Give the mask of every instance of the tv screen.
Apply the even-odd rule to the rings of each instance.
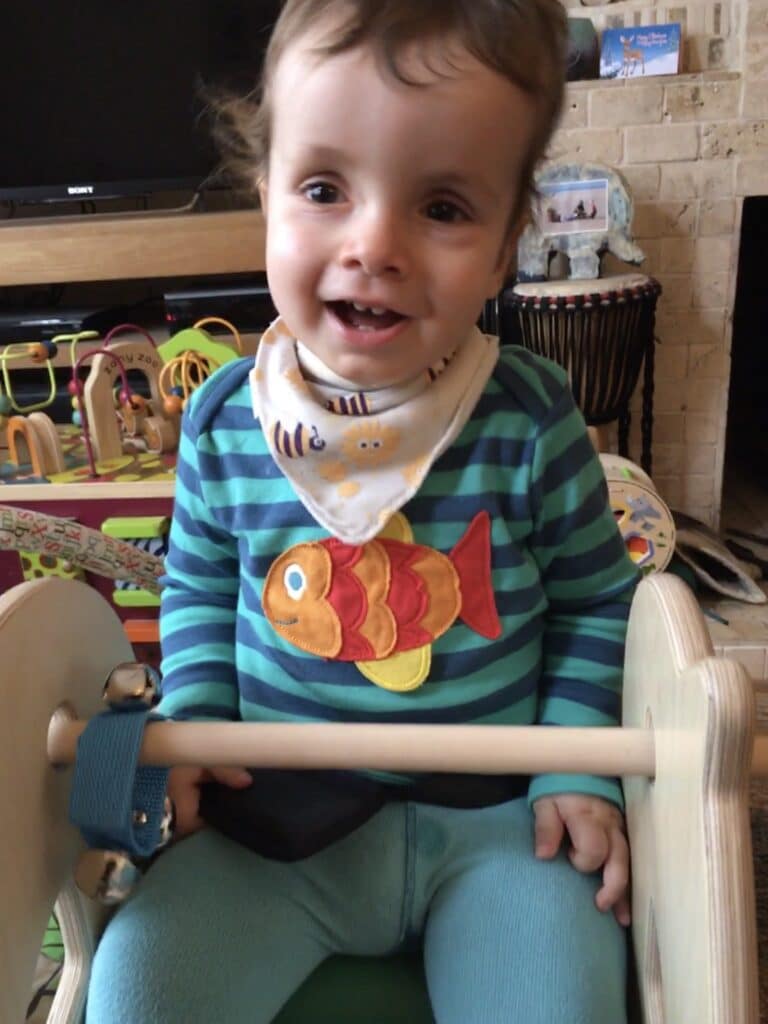
[[[0,65],[0,138],[0,200],[42,202],[146,194],[158,191],[199,188],[217,167],[218,158],[204,117],[201,87],[223,86],[244,91],[255,86],[269,35],[281,5],[279,0],[47,0],[33,4],[10,0],[3,5],[3,56]]]

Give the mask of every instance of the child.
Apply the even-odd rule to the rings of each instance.
[[[268,281],[280,316],[263,337],[255,363],[232,363],[199,388],[186,410],[162,610],[164,712],[176,718],[390,722],[613,725],[618,715],[625,622],[635,577],[609,510],[601,471],[561,369],[520,349],[503,349],[474,327],[485,300],[499,292],[527,214],[532,175],[561,109],[565,18],[556,0],[288,0],[269,46],[261,106],[237,108],[266,217]],[[170,783],[181,833],[194,833],[161,856],[107,930],[95,960],[88,1015],[90,1024],[267,1023],[320,963],[333,953],[384,956],[405,948],[422,948],[430,997],[438,1024],[620,1024],[623,1020],[628,858],[616,781],[582,776],[492,777],[176,769]]]

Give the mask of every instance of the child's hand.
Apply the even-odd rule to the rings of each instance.
[[[175,825],[174,834],[180,838],[202,828],[205,823],[199,815],[200,786],[204,783],[214,781],[238,789],[247,788],[252,782],[252,776],[244,768],[222,767],[208,769],[196,767],[182,766],[173,768],[169,773],[167,791],[175,806]]]
[[[566,830],[570,840],[569,859],[576,869],[587,874],[602,869],[603,884],[595,898],[596,905],[602,912],[612,908],[617,921],[625,927],[630,924],[630,908],[628,896],[629,870],[629,848],[625,834],[623,816],[616,806],[598,797],[579,794],[563,794],[552,797],[544,797],[534,802],[536,856],[543,859],[551,859],[558,853]]]

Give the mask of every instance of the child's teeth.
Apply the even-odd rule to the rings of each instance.
[[[378,316],[382,315],[387,312],[385,307],[368,307],[353,301],[352,305],[355,310],[359,312],[368,312]]]

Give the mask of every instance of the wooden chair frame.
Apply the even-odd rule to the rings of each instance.
[[[714,656],[704,622],[692,595],[676,577],[651,575],[639,587],[631,612],[625,671],[624,725],[653,731],[654,776],[625,778],[628,826],[633,858],[633,930],[642,1021],[649,1024],[758,1024],[755,909],[748,810],[748,785],[754,749],[754,697],[751,682],[740,665]],[[0,723],[0,1014],[3,1024],[21,1024],[31,993],[33,973],[47,919],[56,900],[67,953],[63,973],[48,1024],[76,1024],[81,1018],[101,913],[75,890],[70,875],[83,844],[66,817],[71,769],[51,767],[46,740],[53,714],[66,703],[82,718],[99,712],[102,683],[115,663],[132,659],[131,649],[117,616],[94,590],[80,583],[52,578],[21,584],[0,597],[0,685],[5,708]]]

